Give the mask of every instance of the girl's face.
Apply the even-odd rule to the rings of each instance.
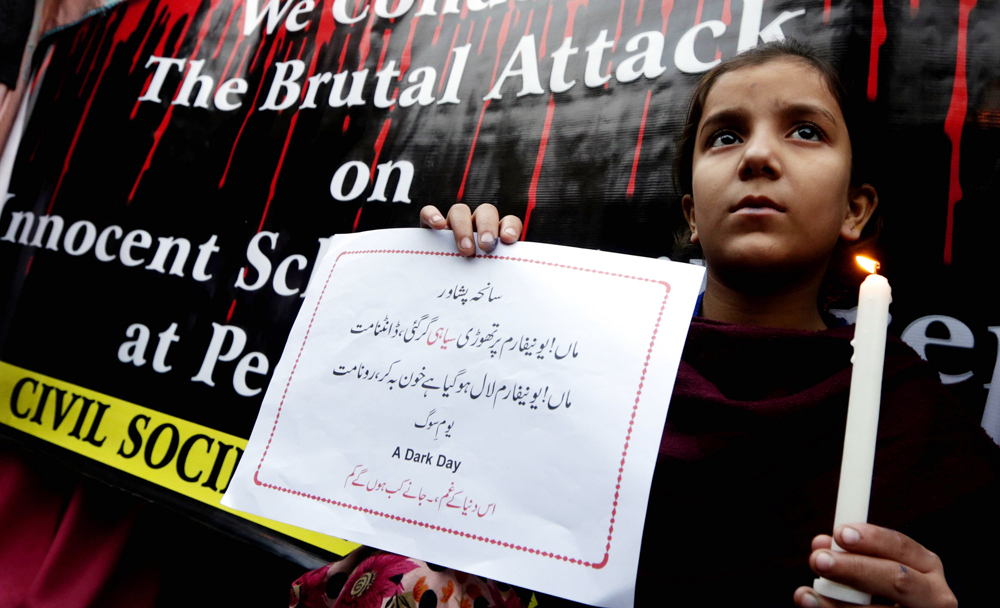
[[[700,243],[709,267],[719,278],[731,273],[799,273],[823,275],[838,239],[857,240],[875,205],[875,193],[869,186],[850,188],[851,146],[845,121],[838,104],[825,83],[822,75],[803,60],[788,58],[739,69],[720,76],[706,98],[695,141],[692,171],[692,195],[685,196],[682,204],[692,232],[692,241]]]

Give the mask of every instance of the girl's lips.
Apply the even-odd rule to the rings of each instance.
[[[754,215],[767,214],[782,213],[786,210],[782,206],[765,196],[751,196],[743,197],[731,210],[732,213],[747,214],[756,214]]]
[[[749,206],[740,208],[732,212],[735,214],[744,215],[764,215],[779,214],[784,213],[772,207],[762,207]]]

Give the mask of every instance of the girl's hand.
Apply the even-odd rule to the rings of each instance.
[[[478,233],[480,249],[489,253],[497,246],[497,238],[504,243],[511,244],[519,240],[522,229],[522,221],[514,216],[507,216],[500,220],[496,207],[491,204],[480,204],[473,213],[465,203],[451,206],[446,219],[435,206],[424,206],[420,213],[420,222],[422,226],[438,230],[445,229],[453,230],[458,251],[465,257],[475,256],[476,248],[473,242],[474,231]]]
[[[831,551],[831,536],[821,535],[814,538],[809,562],[812,570],[824,578],[844,584],[866,593],[887,598],[902,608],[956,608],[959,603],[946,582],[942,563],[938,556],[907,536],[895,531],[868,524],[852,524],[838,527],[834,535],[838,545],[851,553]],[[821,596],[809,587],[800,587],[794,594],[795,605],[805,608],[842,608],[855,606]]]

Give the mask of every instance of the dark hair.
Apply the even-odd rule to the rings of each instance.
[[[855,122],[848,100],[848,92],[837,70],[814,49],[793,39],[785,39],[770,42],[757,46],[720,63],[702,77],[695,89],[689,107],[686,122],[677,144],[678,153],[674,166],[674,178],[677,191],[681,196],[692,193],[693,163],[698,128],[707,98],[716,81],[723,75],[743,68],[758,66],[777,60],[786,59],[801,60],[819,72],[838,105],[845,120],[851,140],[852,158],[850,186],[859,186],[867,182],[867,176],[862,169],[865,164],[855,152],[861,148],[851,135],[850,126]],[[827,283],[836,283],[844,271],[843,260],[856,252],[873,248],[882,227],[881,215],[877,207],[858,241],[851,244],[840,242],[834,252]],[[700,256],[701,248],[690,240],[691,232],[683,218],[679,223],[680,229],[676,235],[672,258],[687,259]]]

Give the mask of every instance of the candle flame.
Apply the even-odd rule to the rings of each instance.
[[[871,259],[863,256],[856,256],[856,260],[858,264],[864,268],[867,272],[872,273],[876,273],[880,265],[877,261]]]

